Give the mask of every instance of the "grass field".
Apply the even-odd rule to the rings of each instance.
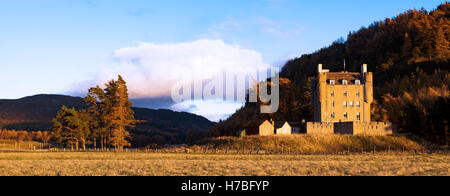
[[[300,135],[261,137],[244,137],[240,138],[232,137],[223,137],[210,139],[199,142],[197,144],[186,147],[189,152],[200,152],[204,149],[212,149],[219,152],[230,152],[240,154],[244,154],[249,153],[254,154],[258,153],[271,154],[332,154],[345,153],[368,152],[377,151],[375,152],[400,151],[423,151],[427,149],[425,145],[404,136],[357,136],[335,135],[310,135],[298,134]]]
[[[227,176],[231,175],[246,176],[290,176],[319,175],[323,176],[348,175],[439,175],[450,176],[450,155],[436,154],[424,154],[420,155],[404,154],[346,155],[217,155],[170,153],[97,153],[43,152],[26,152],[12,153],[0,153],[0,175],[13,176],[61,176],[106,176],[136,176],[187,176],[198,175]]]

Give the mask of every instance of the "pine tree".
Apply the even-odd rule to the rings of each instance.
[[[78,151],[80,143],[85,151],[86,148],[87,139],[90,133],[89,129],[88,118],[85,114],[80,113],[73,108],[70,109],[64,106],[63,106],[57,114],[56,118],[53,119],[53,124],[52,129],[55,137],[59,142],[63,142],[66,146],[70,146],[73,151],[74,146]]]
[[[87,104],[88,108],[87,112],[90,116],[91,121],[89,122],[89,126],[92,132],[91,136],[93,141],[94,148],[97,148],[97,139],[99,139],[101,149],[104,149],[105,145],[105,139],[107,136],[105,125],[105,121],[104,119],[105,115],[103,112],[105,97],[103,89],[98,86],[90,89],[88,95],[84,99],[85,103]]]
[[[302,86],[301,93],[301,101],[300,106],[301,110],[302,120],[311,121],[313,120],[313,116],[312,99],[311,93],[312,91],[312,86],[311,88],[313,78],[309,77],[308,76]]]
[[[133,104],[131,101],[129,101],[127,88],[126,83],[120,75],[119,76],[117,81],[111,81],[109,86],[107,87],[108,93],[111,97],[112,109],[111,107],[112,112],[108,115],[111,131],[111,143],[116,149],[121,150],[126,146],[131,146],[127,139],[130,135],[126,128],[133,127],[136,122],[134,118],[134,112],[131,108]]]
[[[405,33],[404,38],[403,44],[402,47],[402,54],[401,54],[403,59],[408,60],[412,57],[412,48],[413,48],[411,40],[408,33]]]
[[[440,58],[448,57],[448,56],[450,52],[450,44],[448,40],[449,39],[446,39],[445,33],[443,27],[440,25],[438,25],[437,29],[436,27],[435,44],[435,57]],[[441,21],[440,24],[441,24],[444,26],[445,26],[443,21]]]
[[[92,127],[91,129],[91,124],[95,123],[95,121],[90,114],[88,110],[81,110],[79,111],[78,112],[78,137],[83,150],[86,150],[86,145],[90,143],[89,138],[91,137],[91,133]]]
[[[91,138],[94,140],[94,147],[96,147],[97,137],[100,141],[101,148],[103,149],[108,145],[113,146],[120,151],[125,146],[130,146],[130,144],[127,140],[130,136],[129,132],[126,129],[134,126],[137,121],[134,120],[134,111],[130,108],[133,104],[129,101],[126,83],[123,78],[119,75],[117,80],[112,80],[105,84],[105,88],[103,89],[98,86],[90,89],[87,97],[83,98],[89,108],[85,112],[89,123],[89,127],[92,132]]]

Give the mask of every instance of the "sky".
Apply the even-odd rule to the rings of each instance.
[[[139,107],[162,108],[195,113],[216,121],[227,117],[243,104],[237,101],[197,100],[175,103],[170,98],[170,89],[178,80],[194,70],[206,70],[206,74],[192,79],[197,80],[211,79],[212,75],[224,69],[244,67],[257,68],[280,66],[287,60],[309,53],[326,46],[341,37],[346,37],[350,31],[355,31],[376,21],[395,16],[409,9],[435,9],[443,0],[384,0],[374,1],[352,0],[201,0],[153,0],[0,0],[0,99],[13,99],[38,94],[61,94],[77,96],[84,96],[88,87],[103,83],[121,74],[127,80],[131,97]]]

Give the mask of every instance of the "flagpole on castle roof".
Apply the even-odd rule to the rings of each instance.
[[[346,70],[346,59],[344,57],[344,73]]]

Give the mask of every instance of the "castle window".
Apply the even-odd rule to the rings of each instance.
[[[334,119],[335,118],[335,114],[334,111],[331,115],[331,118]]]
[[[331,103],[331,107],[335,107],[335,104],[333,100]]]
[[[362,83],[361,82],[360,80],[355,80],[355,85],[358,86]]]
[[[348,81],[346,80],[342,80],[342,82],[343,86],[347,86],[348,85]]]
[[[347,119],[348,119],[348,115],[346,111],[344,114],[344,118]]]
[[[334,80],[330,80],[329,82],[331,86],[334,86],[335,85],[335,81]]]
[[[345,100],[343,103],[344,108],[345,107],[347,107],[347,102]]]
[[[344,97],[347,97],[348,94],[345,90],[344,95]]]
[[[334,92],[331,92],[331,97],[334,97]]]
[[[356,93],[356,97],[360,97],[360,92],[359,91]]]
[[[358,107],[360,107],[360,102],[358,100],[356,103],[357,108]]]
[[[353,106],[353,101],[350,101],[350,106],[353,107],[354,105]]]
[[[358,122],[359,121],[361,120],[361,116],[359,112],[358,112],[356,117]]]

